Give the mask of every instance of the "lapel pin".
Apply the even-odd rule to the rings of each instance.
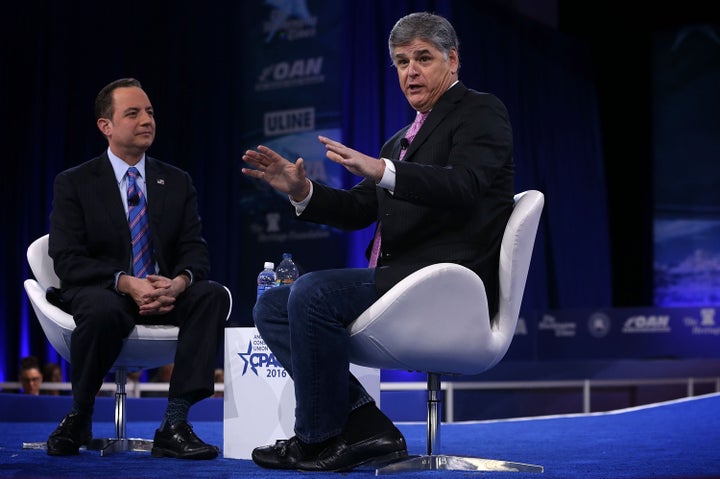
[[[164,185],[165,183],[164,179],[157,179],[156,181],[158,185]]]

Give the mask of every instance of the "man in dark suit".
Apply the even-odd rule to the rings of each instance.
[[[76,325],[71,341],[73,407],[46,442],[49,455],[73,455],[92,439],[91,422],[95,397],[135,323],[163,323],[179,325],[179,334],[166,414],[155,434],[152,455],[192,459],[213,459],[219,450],[198,438],[187,421],[188,409],[195,403],[213,394],[215,361],[223,338],[224,326],[230,307],[230,298],[224,286],[207,279],[210,265],[208,249],[202,234],[196,195],[190,176],[182,170],[145,155],[154,140],[156,127],[153,107],[137,79],[120,79],[104,87],[96,97],[95,108],[98,128],[108,141],[108,149],[98,157],[61,173],[55,178],[53,206],[50,218],[49,253],[62,286],[56,299],[73,316]],[[148,221],[132,220],[140,225],[147,223],[140,240],[132,231],[127,218],[136,216],[140,210]],[[142,253],[133,253],[133,242],[146,245]],[[135,261],[147,254],[146,265],[141,267]]]
[[[398,73],[400,86],[416,114],[416,120],[387,141],[378,160],[321,136],[328,158],[364,179],[350,190],[334,189],[306,178],[302,158],[293,163],[264,146],[246,152],[243,159],[255,169],[243,169],[246,175],[263,180],[289,197],[300,219],[350,230],[363,228],[377,221],[376,237],[367,250],[371,267],[310,272],[300,277],[293,285],[271,289],[260,297],[253,311],[256,328],[294,380],[297,405],[294,438],[253,450],[253,461],[266,468],[313,470],[346,470],[371,461],[398,459],[407,454],[404,438],[349,371],[347,326],[389,289],[412,272],[433,263],[454,262],[470,268],[482,278],[487,288],[491,315],[497,308],[497,275],[501,237],[513,206],[513,151],[512,132],[506,108],[495,96],[470,90],[458,81],[459,58],[457,37],[451,24],[444,17],[418,12],[399,19],[389,37],[390,55]]]

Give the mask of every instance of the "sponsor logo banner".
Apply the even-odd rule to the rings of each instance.
[[[696,307],[692,308],[614,308],[598,310],[560,310],[545,312],[537,322],[537,339],[536,350],[538,359],[604,359],[627,358],[645,359],[662,358],[709,358],[720,357],[718,338],[720,334],[720,321],[715,307]]]

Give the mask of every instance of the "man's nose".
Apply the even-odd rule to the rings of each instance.
[[[152,122],[153,118],[151,115],[146,112],[144,112],[141,117],[140,121],[144,124]]]

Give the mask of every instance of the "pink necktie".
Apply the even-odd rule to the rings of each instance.
[[[425,112],[420,112],[418,111],[415,119],[405,134],[405,139],[407,139],[409,145],[413,140],[429,113],[429,111]],[[369,262],[369,267],[376,267],[381,248],[380,226],[378,223],[375,234]],[[402,161],[408,148],[402,148],[400,154],[399,159]]]

